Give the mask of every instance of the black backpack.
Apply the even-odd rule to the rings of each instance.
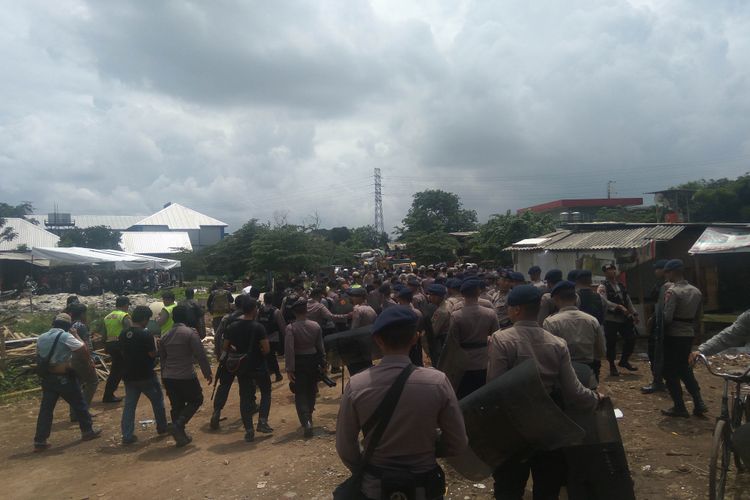
[[[579,308],[580,310],[593,316],[598,320],[601,325],[604,321],[605,315],[605,309],[603,305],[601,297],[599,294],[588,288],[584,288],[577,291],[580,302]]]

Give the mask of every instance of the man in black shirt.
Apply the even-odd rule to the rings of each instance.
[[[252,419],[254,392],[256,384],[261,393],[261,399],[257,432],[269,433],[273,431],[267,420],[270,412],[271,398],[271,385],[270,376],[266,362],[266,357],[270,351],[270,346],[264,327],[256,321],[258,313],[258,302],[252,298],[246,298],[242,305],[243,316],[226,327],[223,343],[223,350],[226,354],[225,365],[225,371],[238,378],[240,397],[240,411],[246,433],[244,439],[248,442],[254,441],[254,432]],[[217,391],[217,400],[226,401],[226,393]],[[227,393],[229,387],[227,383]]]
[[[121,333],[118,341],[123,360],[123,377],[126,395],[121,424],[123,444],[130,444],[136,442],[137,438],[134,434],[135,412],[141,392],[150,400],[153,409],[157,432],[160,436],[167,432],[167,422],[163,395],[160,383],[154,371],[154,360],[156,356],[156,345],[154,337],[146,328],[152,313],[149,307],[143,306],[137,306],[131,315],[132,325]]]
[[[267,358],[269,371],[275,374],[275,382],[279,382],[283,379],[279,366],[277,356],[282,353],[283,335],[286,325],[281,311],[272,305],[275,298],[272,292],[266,292],[263,299],[265,305],[259,309],[258,322],[262,324],[266,331],[269,341],[271,350]]]

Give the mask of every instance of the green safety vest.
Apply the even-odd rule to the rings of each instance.
[[[105,342],[111,342],[117,340],[123,328],[123,320],[130,315],[128,313],[120,310],[114,310],[104,318],[104,322],[106,333],[106,338]]]
[[[174,308],[177,304],[175,303],[168,306],[164,306],[163,310],[167,311],[168,315],[168,319],[161,327],[160,331],[163,336],[166,333],[172,328],[174,324],[172,312]]]

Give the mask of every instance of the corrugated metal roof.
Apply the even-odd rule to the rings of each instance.
[[[519,250],[523,251],[530,250],[588,250],[629,249],[640,248],[648,244],[653,240],[658,241],[667,241],[673,239],[686,227],[681,225],[660,225],[655,226],[605,231],[574,232],[570,231],[562,231],[550,234],[548,240],[536,245],[527,246],[515,244],[507,249],[512,250]]]
[[[184,249],[192,252],[192,247],[188,233],[179,231],[170,231],[166,232],[152,231],[146,232],[126,232],[122,233],[121,244],[122,250],[129,253],[148,254],[162,254],[177,253]]]
[[[228,226],[227,224],[211,217],[205,215],[176,203],[173,203],[165,208],[154,214],[139,221],[133,225],[140,226],[166,226],[172,230],[200,229],[201,226]]]
[[[14,251],[21,245],[25,245],[30,249],[34,247],[56,247],[60,238],[56,235],[46,230],[40,225],[36,225],[26,220],[19,218],[5,218],[5,224],[1,230],[5,230],[6,227],[10,227],[17,236],[10,241],[6,241],[0,242],[0,251]]]
[[[141,215],[132,216],[128,215],[72,215],[72,218],[75,223],[75,227],[83,229],[96,226],[106,226],[113,230],[122,231],[126,230],[140,221],[145,217]]]

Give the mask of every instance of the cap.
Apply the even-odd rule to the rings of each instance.
[[[567,280],[570,281],[576,281],[581,270],[577,269],[572,269],[574,270],[569,271],[567,275]]]
[[[286,307],[289,309],[293,309],[303,305],[307,305],[307,299],[302,296],[289,296],[287,300]]]
[[[576,281],[584,279],[591,279],[593,275],[591,270],[578,270],[576,277]]]
[[[366,289],[361,287],[353,287],[346,291],[346,293],[350,296],[360,297],[364,297],[368,294],[367,293]]]
[[[453,289],[458,290],[461,288],[462,284],[461,280],[454,278],[450,278],[452,279],[448,279],[446,283],[446,287],[449,289]]]
[[[558,269],[549,269],[545,275],[545,280],[549,282],[556,282],[554,283],[561,281],[563,276],[562,271]]]
[[[115,303],[116,307],[121,307],[126,305],[130,305],[130,299],[126,296],[118,296]]]
[[[685,266],[684,265],[683,261],[679,259],[674,259],[667,261],[664,267],[664,271],[669,271],[674,270],[681,269]]]
[[[444,296],[447,294],[447,290],[445,286],[438,284],[432,284],[427,287],[426,292],[427,294],[431,295]]]
[[[508,272],[507,277],[509,280],[514,281],[521,282],[525,282],[525,278],[523,274],[519,272],[511,271],[512,272]]]
[[[559,293],[566,290],[575,290],[575,283],[568,281],[561,281],[552,288],[551,293],[553,297]]]
[[[606,272],[607,270],[612,269],[617,270],[617,266],[613,263],[611,263],[603,266],[602,267],[602,271]]]
[[[61,313],[57,315],[56,315],[54,319],[54,321],[66,322],[67,323],[72,323],[72,320],[70,315],[66,313]]]
[[[653,269],[657,270],[658,269],[664,269],[664,268],[668,261],[667,259],[662,259],[655,261],[653,264]]]
[[[477,279],[469,279],[464,281],[461,285],[460,290],[461,293],[472,293],[478,291],[480,287],[480,281]]]
[[[400,298],[407,299],[411,300],[413,297],[413,292],[410,288],[406,287],[402,287],[402,288],[398,290],[397,296]]]
[[[421,285],[421,281],[416,277],[410,277],[407,282],[408,285],[411,286],[419,287]]]
[[[528,270],[528,274],[530,274],[541,273],[541,269],[540,267],[535,265],[535,266],[530,267]]]
[[[541,291],[535,285],[520,285],[513,288],[508,295],[507,300],[507,304],[510,306],[517,306],[521,305],[539,303],[541,299]]]
[[[396,326],[416,326],[418,320],[417,316],[409,306],[392,306],[383,310],[383,311],[376,319],[374,323],[372,333],[374,334],[379,333],[384,330]]]

